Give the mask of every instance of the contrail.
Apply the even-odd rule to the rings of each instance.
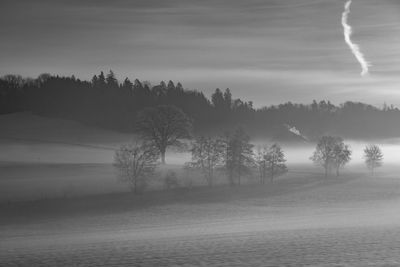
[[[352,33],[352,29],[350,25],[348,23],[348,16],[350,12],[350,6],[352,2],[352,0],[348,0],[345,4],[344,9],[345,7],[345,9],[342,15],[342,25],[344,29],[344,35],[345,41],[360,64],[362,69],[361,75],[363,76],[368,74],[369,72],[369,66],[371,66],[372,65],[368,62],[367,62],[363,54],[360,50],[360,49],[359,45],[352,42],[351,37]]]

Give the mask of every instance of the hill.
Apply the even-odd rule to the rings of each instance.
[[[47,75],[42,75],[35,79],[24,79],[19,76],[8,75],[0,79],[0,114],[22,111],[27,111],[44,116],[74,120],[89,125],[125,132],[133,132],[136,114],[145,108],[160,105],[174,105],[181,109],[194,120],[195,134],[220,134],[233,129],[239,125],[244,127],[252,137],[263,138],[268,137],[280,140],[298,140],[298,137],[288,133],[288,125],[302,136],[309,140],[314,140],[325,134],[339,135],[345,138],[359,139],[390,138],[397,138],[400,131],[400,110],[396,107],[384,105],[381,109],[364,103],[348,101],[339,105],[335,105],[328,101],[322,100],[318,102],[314,100],[311,104],[286,103],[258,108],[253,107],[252,101],[234,98],[229,88],[223,91],[217,88],[213,94],[208,98],[199,90],[184,89],[182,83],[164,82],[154,86],[146,82],[142,82],[137,79],[133,82],[126,78],[121,84],[111,71],[106,75],[102,72],[98,75],[94,75],[92,81],[82,81],[73,77],[63,77]]]

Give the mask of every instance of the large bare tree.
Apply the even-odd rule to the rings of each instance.
[[[147,108],[139,113],[136,120],[136,128],[138,133],[145,139],[153,142],[159,151],[161,158],[161,162],[165,165],[165,155],[166,151],[169,146],[177,146],[179,147],[183,145],[182,140],[191,137],[192,121],[182,110],[174,106],[168,105],[159,105],[161,106]]]

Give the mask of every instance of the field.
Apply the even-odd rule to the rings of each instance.
[[[170,265],[193,266],[297,266],[301,265],[324,266],[396,266],[400,264],[399,248],[400,228],[399,201],[400,181],[393,177],[364,177],[355,173],[336,181],[321,181],[316,175],[311,177],[299,176],[296,181],[291,177],[280,180],[271,186],[262,187],[251,185],[238,188],[217,187],[213,189],[199,188],[165,192],[152,192],[139,196],[123,193],[72,198],[3,204],[1,208],[2,222],[0,228],[1,243],[0,262],[7,266],[58,266],[102,266],[161,266]]]
[[[61,133],[63,128],[74,129],[74,134],[61,134],[52,132],[52,124],[61,122],[48,119],[36,118],[48,132],[44,135],[32,125],[32,130],[19,131],[3,117],[0,122],[8,128],[2,132],[0,178],[0,266],[400,266],[400,182],[396,165],[386,166],[373,177],[356,165],[344,170],[341,177],[330,177],[324,181],[321,171],[308,164],[291,164],[289,173],[272,184],[259,187],[254,180],[240,187],[217,186],[211,189],[203,186],[186,187],[167,191],[153,190],[137,196],[130,194],[124,185],[117,182],[112,165],[112,148],[130,139],[128,135],[96,130],[96,137],[90,139],[86,135],[93,130],[66,121],[56,127]],[[177,168],[176,162],[183,159],[170,154],[170,168]],[[19,114],[19,120],[30,119],[31,115]]]

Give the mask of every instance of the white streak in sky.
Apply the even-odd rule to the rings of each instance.
[[[352,29],[350,25],[348,23],[348,18],[350,11],[350,6],[352,2],[352,0],[348,0],[345,4],[344,9],[345,7],[345,9],[342,15],[342,25],[344,29],[344,35],[345,41],[360,64],[362,69],[361,75],[363,76],[369,73],[369,66],[371,66],[372,65],[368,62],[367,62],[363,54],[360,50],[360,46],[352,42],[351,37],[352,33]]]

